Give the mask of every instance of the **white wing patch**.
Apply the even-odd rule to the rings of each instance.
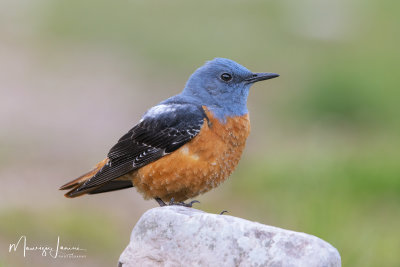
[[[164,113],[173,112],[180,106],[182,105],[178,104],[173,104],[169,105],[161,104],[156,106],[155,106],[148,110],[145,114],[143,118],[147,117],[151,117],[154,118]]]

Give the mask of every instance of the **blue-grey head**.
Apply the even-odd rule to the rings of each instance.
[[[209,110],[213,112],[216,117],[222,121],[225,121],[227,117],[241,116],[248,113],[247,106],[247,100],[249,92],[249,88],[256,82],[270,79],[280,76],[274,73],[254,73],[237,63],[229,59],[221,58],[215,58],[196,70],[189,78],[183,91],[179,96],[188,98],[202,105],[206,106]]]

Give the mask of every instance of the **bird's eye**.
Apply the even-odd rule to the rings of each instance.
[[[228,73],[222,73],[224,74],[220,74],[222,75],[220,76],[223,81],[227,82],[231,80],[232,80],[232,75]]]

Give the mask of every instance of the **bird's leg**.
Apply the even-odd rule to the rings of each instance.
[[[163,201],[163,200],[159,198],[155,198],[155,199],[160,206],[161,207],[168,205]]]
[[[187,207],[192,207],[194,203],[201,203],[197,200],[194,200],[189,203],[181,202],[175,202],[173,197],[172,199],[171,197],[171,199],[168,205],[175,205]]]

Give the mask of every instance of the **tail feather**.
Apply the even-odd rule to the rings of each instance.
[[[113,191],[133,187],[132,181],[130,180],[114,180],[109,182],[108,182],[105,184],[95,188],[95,189],[87,193],[90,194],[95,194]]]
[[[93,170],[69,182],[60,187],[60,190],[63,190],[72,189],[66,193],[65,196],[71,198],[79,196],[89,192],[90,191],[94,190],[98,187],[94,187],[87,190],[83,190],[79,192],[75,192],[75,190],[85,183],[85,182],[91,178],[99,171],[104,167],[104,165],[108,163],[109,159],[107,158],[97,164]]]
[[[69,191],[65,194],[63,195],[68,198],[73,198],[81,196],[85,194],[87,194],[91,191],[96,189],[97,187],[92,188],[85,190],[78,191],[77,189],[82,185],[80,184],[74,187]]]

